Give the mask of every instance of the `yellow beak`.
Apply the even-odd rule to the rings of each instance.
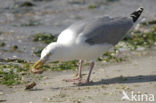
[[[43,61],[39,60],[33,65],[34,70],[35,69],[40,69],[40,67],[45,63]]]
[[[31,70],[33,73],[39,73],[39,74],[43,72],[44,71],[40,70],[40,66],[41,68],[45,62],[44,62],[40,60],[38,60],[33,66]]]

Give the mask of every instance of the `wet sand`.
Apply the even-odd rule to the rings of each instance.
[[[122,63],[115,64],[104,66],[102,62],[97,62],[91,78],[92,82],[90,84],[82,86],[78,86],[72,83],[68,83],[61,80],[73,77],[73,72],[71,71],[53,72],[50,73],[46,72],[42,75],[44,76],[38,83],[37,81],[37,86],[33,89],[29,91],[24,90],[24,85],[22,86],[18,86],[14,88],[10,88],[10,89],[3,86],[0,86],[0,90],[4,94],[0,95],[0,99],[6,100],[6,102],[4,103],[50,103],[48,102],[57,103],[129,103],[133,101],[123,100],[125,101],[121,100],[122,95],[123,97],[122,91],[124,90],[130,97],[132,91],[136,93],[149,94],[156,96],[156,70],[155,68],[156,54],[154,51],[149,53],[144,53],[147,55],[142,56],[141,57],[142,53],[137,55],[141,55],[136,58],[137,57],[132,57],[129,61]],[[83,73],[87,75],[88,71],[89,70],[85,68]],[[149,103],[151,102],[144,101],[140,103]],[[86,75],[82,78],[85,79]],[[136,103],[136,100],[132,102]]]

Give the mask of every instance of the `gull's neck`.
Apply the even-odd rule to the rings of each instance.
[[[56,48],[54,49],[54,53],[52,53],[52,58],[50,58],[52,62],[53,61],[65,61],[69,59],[68,57],[70,57],[70,50],[71,50],[69,46],[59,43],[56,43]]]

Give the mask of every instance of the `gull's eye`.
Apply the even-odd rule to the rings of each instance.
[[[50,56],[52,54],[50,53],[46,56]]]
[[[48,53],[48,54],[44,56],[44,60],[47,61],[51,55],[51,53]]]

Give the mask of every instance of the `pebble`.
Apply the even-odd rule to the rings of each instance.
[[[27,85],[26,84],[25,90],[32,89],[35,85],[36,87],[36,83],[34,82],[31,83]]]
[[[5,93],[1,92],[0,91],[0,95],[3,95]]]

